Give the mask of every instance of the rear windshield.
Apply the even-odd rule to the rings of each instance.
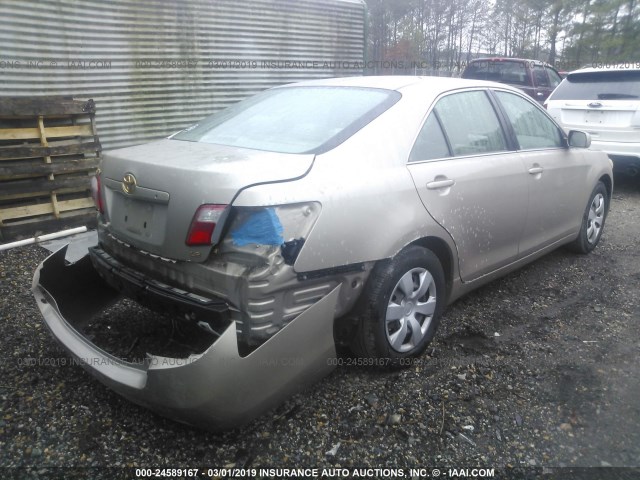
[[[494,81],[496,82],[523,85],[527,85],[527,71],[523,62],[505,61],[500,61],[492,60],[490,61],[479,61],[470,63],[463,73],[462,78]]]
[[[569,74],[565,80],[560,84],[550,97],[550,100],[597,100],[636,99],[640,98],[640,71],[606,71],[604,72],[596,72]]]
[[[174,135],[172,139],[216,144],[285,153],[321,153],[337,146],[398,101],[401,96],[398,92],[380,89],[351,87],[288,87],[268,90],[205,118],[201,122]]]

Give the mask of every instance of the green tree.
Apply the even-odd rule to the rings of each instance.
[[[369,12],[368,59],[377,61],[372,73],[416,73],[409,68],[405,71],[382,68],[384,60],[389,66],[403,62],[409,66],[412,62],[427,62],[434,69],[448,69],[457,72],[463,63],[479,55],[500,55],[539,59],[558,64],[564,69],[600,62],[608,63],[640,61],[640,0],[366,0]]]

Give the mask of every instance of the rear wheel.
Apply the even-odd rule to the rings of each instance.
[[[405,249],[392,259],[379,263],[372,273],[357,309],[358,329],[352,344],[352,349],[358,356],[374,359],[373,364],[395,366],[409,365],[410,361],[405,363],[401,359],[418,356],[423,352],[434,336],[444,304],[445,286],[443,269],[437,257],[429,250],[415,245]]]
[[[609,198],[606,188],[602,182],[598,182],[591,195],[584,214],[580,231],[578,237],[568,247],[575,252],[585,254],[590,252],[595,248],[599,241],[603,231],[609,204]]]

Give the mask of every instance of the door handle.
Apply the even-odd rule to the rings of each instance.
[[[544,170],[542,167],[538,166],[537,167],[533,167],[529,168],[528,172],[533,175],[539,174],[543,172]]]
[[[446,188],[453,186],[455,183],[455,181],[451,179],[446,179],[448,180],[439,180],[430,182],[426,184],[427,189],[432,190]]]

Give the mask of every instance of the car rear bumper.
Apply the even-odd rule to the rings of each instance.
[[[634,142],[609,142],[599,141],[592,138],[590,149],[602,151],[608,154],[613,161],[614,165],[614,170],[619,172],[622,171],[629,173],[637,174],[640,170],[640,143]]]
[[[627,143],[617,142],[605,142],[592,139],[591,148],[597,150],[603,151],[610,155],[615,155],[634,156],[640,158],[640,143],[631,142]]]
[[[333,368],[328,360],[335,355],[333,321],[340,285],[246,357],[239,355],[234,321],[204,353],[183,358],[168,358],[149,354],[145,362],[138,364],[125,361],[102,350],[79,332],[71,323],[80,322],[109,306],[119,295],[97,275],[87,256],[72,265],[65,265],[66,246],[40,264],[34,275],[32,290],[45,322],[53,335],[82,366],[103,383],[130,400],[176,420],[214,430],[233,428],[247,422],[279,403],[294,392],[326,375]]]

